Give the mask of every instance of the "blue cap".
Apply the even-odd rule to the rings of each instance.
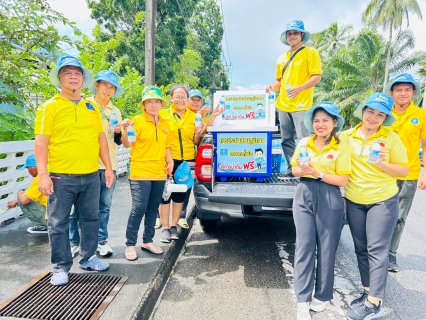
[[[303,21],[299,20],[293,20],[288,23],[285,30],[282,33],[280,37],[281,42],[282,42],[287,45],[290,45],[287,41],[287,36],[286,38],[287,31],[293,30],[303,32],[304,34],[303,38],[302,39],[302,43],[304,44],[309,40],[310,36],[310,32],[309,32],[305,30]]]
[[[415,81],[411,74],[406,73],[402,73],[397,76],[388,83],[385,88],[385,92],[389,94],[393,89],[393,85],[398,84],[409,83],[413,84],[416,91],[414,97],[419,97],[421,94],[421,87],[419,83]]]
[[[202,100],[203,96],[203,95],[201,91],[197,89],[191,89],[188,94],[189,94],[189,98],[191,98],[195,96],[197,96],[201,98]]]
[[[81,68],[81,69],[83,73],[83,83],[82,88],[86,87],[91,83],[93,76],[92,72],[88,69],[84,67],[83,66],[80,60],[76,57],[69,55],[64,55],[58,59],[56,66],[51,70],[49,74],[49,78],[53,85],[54,85],[58,88],[62,87],[61,86],[58,76],[58,74],[61,68],[67,66],[73,66]]]
[[[304,117],[304,124],[307,129],[313,133],[314,133],[314,131],[312,123],[313,119],[312,118],[314,111],[320,108],[324,109],[324,111],[331,115],[336,116],[337,118],[337,131],[340,131],[343,126],[345,121],[343,117],[339,114],[339,110],[337,106],[332,102],[327,101],[323,101],[307,110]]]
[[[389,116],[387,118],[383,123],[383,126],[390,126],[396,120],[392,114],[392,108],[394,103],[394,99],[389,95],[385,93],[378,92],[371,94],[366,103],[359,105],[354,112],[355,116],[362,120],[362,111],[366,106],[384,113]]]
[[[37,167],[35,155],[33,154],[32,154],[28,156],[25,162],[24,166],[20,167],[19,170],[23,170],[29,167]]]
[[[98,72],[95,79],[92,81],[88,87],[89,90],[95,95],[97,91],[94,85],[94,83],[102,80],[107,82],[115,86],[116,90],[113,96],[114,97],[116,97],[124,93],[124,89],[119,85],[118,81],[118,77],[116,73],[112,71],[108,70],[103,70],[99,72]]]

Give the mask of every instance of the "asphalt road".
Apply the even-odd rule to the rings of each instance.
[[[180,320],[201,319],[205,320],[244,319],[296,319],[296,302],[293,289],[293,269],[295,245],[295,229],[292,221],[262,220],[237,220],[223,219],[223,223],[219,230],[209,234],[204,232],[196,219],[188,241],[180,257],[151,318],[155,320]],[[418,191],[409,216],[397,258],[401,271],[388,276],[387,290],[384,302],[386,315],[383,319],[405,319],[415,320],[426,319],[426,248],[424,244],[426,220],[424,209],[425,192]],[[313,319],[345,319],[344,313],[361,288],[350,230],[346,225],[343,230],[338,250],[335,272],[335,290],[334,297],[329,307],[322,313],[311,312]]]

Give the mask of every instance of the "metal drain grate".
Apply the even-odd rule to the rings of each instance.
[[[93,320],[98,319],[109,304],[127,280],[127,277],[92,274],[69,274],[69,283],[65,286],[52,286],[49,281],[53,273],[43,273],[33,280],[23,288],[4,302],[0,304],[0,316],[5,316],[22,318],[60,320],[66,320],[76,319],[80,320],[89,319]]]

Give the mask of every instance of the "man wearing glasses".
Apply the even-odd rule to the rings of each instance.
[[[293,177],[290,164],[290,160],[293,155],[296,146],[295,141],[295,136],[299,140],[310,135],[310,133],[303,124],[304,113],[312,106],[313,98],[313,87],[321,81],[322,70],[320,57],[318,51],[313,48],[304,46],[310,37],[310,33],[304,29],[304,23],[299,20],[295,20],[288,23],[285,30],[281,35],[280,40],[285,44],[290,46],[290,50],[285,53],[278,58],[276,64],[276,79],[273,85],[268,85],[267,92],[270,90],[281,91],[276,100],[275,105],[279,113],[280,128],[282,139],[282,148],[288,164],[288,169],[284,175],[278,178],[285,179]]]

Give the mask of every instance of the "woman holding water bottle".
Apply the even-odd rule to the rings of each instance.
[[[364,291],[360,297],[351,302],[351,309],[346,313],[347,319],[354,319],[377,318],[383,316],[384,312],[382,301],[385,292],[388,270],[388,256],[391,238],[398,216],[398,188],[396,182],[396,177],[405,177],[409,171],[406,149],[397,134],[384,127],[392,124],[395,120],[391,112],[394,101],[391,96],[384,93],[372,93],[365,104],[359,105],[353,114],[363,121],[355,127],[344,132],[340,137],[343,143],[347,145],[351,155],[352,171],[345,189],[346,209],[349,226],[353,237],[360,275]]]
[[[125,128],[122,138],[123,145],[127,148],[131,148],[131,154],[129,176],[132,201],[132,207],[127,224],[125,258],[132,261],[138,258],[135,247],[142,218],[145,216],[144,223],[143,243],[141,245],[141,249],[154,254],[162,254],[162,250],[152,242],[155,232],[154,226],[164,187],[167,174],[171,175],[173,167],[173,161],[170,149],[171,145],[171,136],[168,122],[159,115],[161,107],[165,106],[166,102],[162,97],[161,90],[154,86],[146,86],[142,93],[142,101],[140,105],[145,111],[140,115],[133,117],[132,120],[126,119],[120,124]]]
[[[338,244],[343,224],[343,217],[344,207],[340,187],[345,186],[351,173],[351,164],[349,151],[339,140],[337,133],[343,126],[344,120],[340,114],[337,106],[332,102],[324,101],[309,109],[304,115],[304,125],[313,135],[300,140],[291,162],[293,175],[301,178],[296,190],[293,205],[294,220],[296,227],[296,250],[294,264],[294,287],[298,304],[297,319],[311,319],[309,309],[319,312],[324,310],[333,296],[335,254]],[[317,266],[315,272],[315,257],[317,253]],[[315,290],[314,292],[314,281],[316,277]]]
[[[192,112],[187,106],[188,100],[188,90],[183,85],[176,85],[171,88],[170,96],[171,98],[171,107],[161,110],[160,116],[168,122],[170,128],[171,140],[171,152],[174,162],[173,175],[181,163],[185,161],[190,162],[195,160],[196,150],[195,146],[199,144],[202,138],[202,133],[204,126],[201,121],[196,128],[196,113]],[[192,187],[186,193],[178,192],[173,192],[170,198],[166,201],[162,199],[159,210],[162,227],[163,227],[160,242],[169,243],[170,241],[179,239],[179,234],[177,230],[177,226],[183,208],[186,195],[191,193]],[[171,201],[172,203],[172,218],[170,225],[169,218]]]

